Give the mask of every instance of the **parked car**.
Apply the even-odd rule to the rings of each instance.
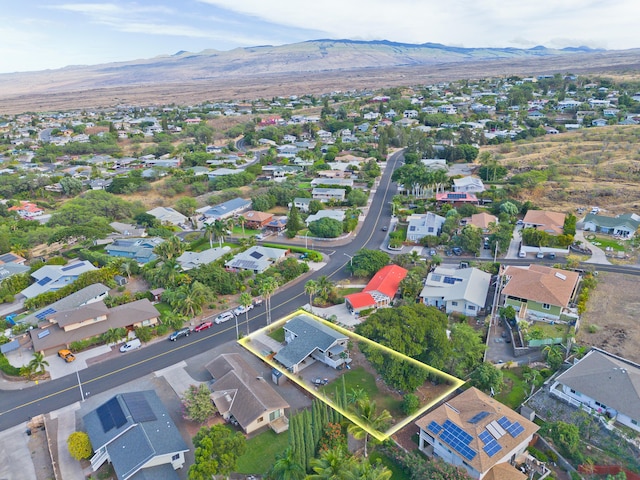
[[[521,258],[526,258],[526,252],[522,251],[521,251],[518,253],[518,257]]]
[[[253,301],[254,308],[256,306],[259,306],[263,304],[263,299],[261,298],[254,298]]]
[[[252,304],[247,306],[241,305],[237,306],[233,311],[234,315],[238,316],[245,313],[254,308],[254,304]]]
[[[215,324],[220,324],[228,321],[234,318],[234,314],[232,312],[228,311],[222,313],[215,318],[214,321]]]
[[[58,356],[63,359],[68,363],[72,362],[76,359],[74,355],[70,350],[66,349],[61,349],[63,350],[58,351]]]
[[[544,253],[542,252],[537,252],[536,254],[536,258],[539,259],[545,258],[544,257]]]
[[[548,258],[550,259],[554,259],[556,258],[556,254],[552,252],[548,254]]]
[[[186,327],[175,331],[169,336],[169,340],[171,341],[175,341],[180,338],[183,337],[188,337],[192,330],[188,327]]]
[[[451,251],[452,251],[454,255],[459,256],[463,253],[462,248],[458,247],[453,247]]]
[[[524,223],[523,220],[518,220],[516,223],[517,226],[521,226],[525,224]]]
[[[485,238],[484,240],[483,247],[485,249],[490,249],[490,243],[489,238]]]
[[[388,227],[387,226],[383,226],[382,229],[383,233],[384,232],[388,231]]]
[[[141,342],[140,340],[136,338],[128,341],[122,345],[119,349],[121,353],[125,353],[131,350],[133,350],[137,349],[141,347]]]
[[[211,321],[206,321],[201,323],[197,326],[194,329],[195,332],[199,332],[205,330],[209,328],[213,325],[213,322]]]
[[[317,386],[326,385],[330,382],[329,381],[328,378],[323,378],[317,377],[313,379],[313,384]]]
[[[429,251],[429,255],[433,257],[434,256],[437,254],[436,250],[432,249]]]

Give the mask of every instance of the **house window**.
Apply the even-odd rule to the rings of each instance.
[[[433,233],[434,232],[434,228],[432,227],[428,227],[428,231],[429,233]]]
[[[471,311],[475,311],[476,309],[476,307],[472,305],[468,306],[468,309]]]
[[[258,424],[259,423],[263,422],[264,418],[263,417],[259,417],[257,420]]]
[[[457,306],[458,304],[458,302],[456,301],[452,301],[451,304],[453,306]]]
[[[280,410],[276,410],[276,411],[270,413],[269,416],[269,421],[273,421],[281,416],[281,412]]]
[[[550,308],[550,304],[546,304],[546,303],[542,305],[542,308],[546,310],[549,310]]]
[[[180,459],[180,454],[176,454],[172,456],[171,461],[176,461]]]
[[[631,419],[631,422],[632,424],[637,426],[639,424],[638,421],[634,420],[635,419]]]

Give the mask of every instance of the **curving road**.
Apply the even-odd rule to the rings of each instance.
[[[82,399],[77,379],[81,382],[85,396],[95,395],[177,363],[204,352],[221,344],[235,339],[235,324],[230,322],[190,336],[173,343],[167,341],[157,342],[140,349],[92,366],[73,374],[21,390],[0,391],[0,431],[27,421],[31,417],[58,409]],[[361,248],[377,249],[385,240],[386,234],[379,227],[386,225],[391,214],[390,203],[395,191],[391,186],[391,175],[402,155],[402,150],[391,155],[372,199],[367,216],[357,233],[347,245],[334,247],[327,245],[330,250],[327,265],[307,278],[313,279],[325,274],[335,282],[349,277],[344,267],[349,263],[348,255],[352,256]],[[272,296],[272,319],[279,319],[307,303],[307,296],[304,292],[304,282],[299,282],[282,288]],[[251,311],[249,322],[251,331],[266,325],[266,313],[263,305]],[[241,332],[246,330],[245,315],[240,315],[239,322]]]

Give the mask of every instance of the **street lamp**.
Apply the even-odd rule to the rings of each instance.
[[[352,268],[352,264],[353,256],[349,255],[350,254],[342,253],[346,256],[349,257],[350,261],[350,276],[352,276],[353,272]]]
[[[305,249],[308,249],[308,235],[309,231],[307,231],[305,235]]]

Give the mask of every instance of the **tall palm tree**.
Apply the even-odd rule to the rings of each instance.
[[[42,374],[46,371],[45,367],[49,366],[49,364],[45,359],[43,353],[39,352],[34,352],[33,357],[27,365],[30,371],[38,374]]]
[[[185,246],[179,237],[174,235],[155,247],[154,251],[163,261],[172,260],[180,256],[185,251]]]
[[[227,222],[223,220],[218,219],[213,222],[213,228],[216,236],[219,242],[221,248],[224,241],[224,237],[227,232],[228,228]]]
[[[369,459],[365,458],[356,464],[354,469],[350,472],[350,477],[359,480],[390,480],[393,472],[385,466],[381,464],[372,465]]]
[[[190,284],[184,284],[178,287],[176,290],[172,305],[177,312],[188,317],[194,317],[200,313],[201,313],[203,304],[207,301],[207,288],[201,283],[196,281]]]
[[[409,254],[409,259],[413,265],[416,265],[420,260],[420,255],[417,250],[412,250]]]
[[[385,428],[392,418],[390,414],[386,409],[378,413],[375,401],[370,400],[367,398],[359,401],[355,405],[354,411],[358,416],[362,424],[370,429],[379,431]],[[347,431],[357,439],[364,439],[364,456],[367,457],[367,448],[369,433],[359,424],[350,424]]]
[[[318,291],[318,285],[316,281],[314,280],[310,280],[306,282],[305,287],[305,291],[309,296],[309,304],[312,311],[313,309],[313,297]]]
[[[213,222],[205,224],[204,231],[205,236],[208,236],[210,245],[210,248],[213,248],[213,237],[214,237],[216,233],[216,229],[215,224]]]
[[[245,234],[245,226],[246,218],[242,215],[238,215],[235,219],[236,222],[241,225],[243,237]]]
[[[266,315],[267,325],[270,325],[271,321],[271,296],[277,289],[279,285],[275,278],[271,277],[266,277],[262,282],[260,286],[259,291],[265,300],[266,306]]]
[[[327,300],[327,299],[335,287],[334,283],[325,275],[323,275],[317,278],[317,293],[323,300]]]
[[[246,292],[244,292],[240,295],[239,300],[239,304],[246,308],[245,313],[246,322],[247,330],[247,335],[249,335],[249,321],[248,317],[249,311],[249,307],[253,304],[253,300],[250,294]]]
[[[120,272],[126,275],[129,280],[131,279],[131,272],[132,266],[130,261],[126,260],[120,265]]]
[[[271,471],[271,478],[278,480],[303,480],[305,477],[305,473],[304,469],[299,462],[296,461],[295,456],[291,447],[287,447],[284,452],[277,456]]]

